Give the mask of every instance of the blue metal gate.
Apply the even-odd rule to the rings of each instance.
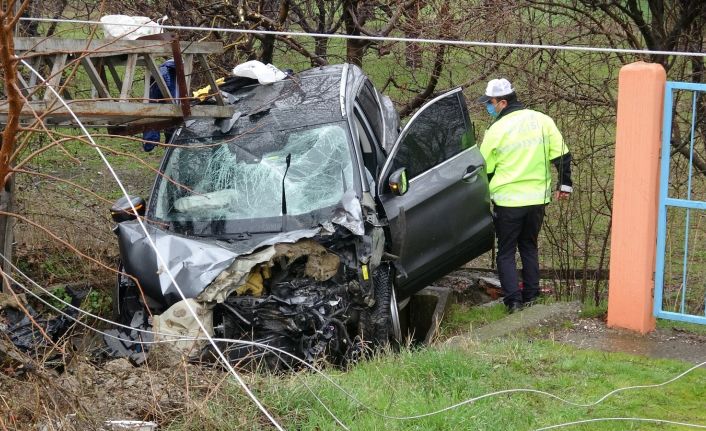
[[[706,154],[706,142],[702,134],[706,134],[706,126],[701,130],[697,129],[699,99],[706,91],[706,85],[677,82],[666,82],[662,136],[656,267],[655,275],[654,310],[655,317],[694,323],[706,324],[706,172],[695,172],[695,158],[703,159]],[[685,155],[688,144],[688,157],[671,157],[672,153],[679,151]]]

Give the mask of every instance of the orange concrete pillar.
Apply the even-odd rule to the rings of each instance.
[[[653,297],[656,245],[661,132],[666,73],[661,65],[642,62],[622,66],[619,75],[614,184],[612,219],[608,312],[608,326],[633,330],[644,334],[655,329],[655,319],[653,315]]]

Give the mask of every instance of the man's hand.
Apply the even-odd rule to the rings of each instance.
[[[554,195],[555,200],[568,200],[571,194],[570,192],[566,192],[557,190]]]

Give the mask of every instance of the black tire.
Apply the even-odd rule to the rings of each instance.
[[[373,285],[375,302],[370,316],[372,329],[371,340],[375,345],[380,346],[386,345],[397,341],[394,327],[393,312],[392,306],[396,312],[397,306],[394,296],[392,278],[393,280],[392,268],[388,265],[382,264],[374,271],[373,278]],[[397,320],[397,326],[399,329],[399,320]]]

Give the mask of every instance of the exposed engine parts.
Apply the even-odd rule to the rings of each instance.
[[[263,265],[267,270],[254,268],[250,279],[262,280],[262,289],[248,287],[248,293],[253,291],[262,292],[260,296],[233,294],[214,308],[214,325],[215,333],[225,338],[246,339],[284,350],[310,362],[326,357],[335,362],[342,362],[358,356],[365,343],[364,329],[374,325],[369,307],[375,303],[371,280],[362,280],[359,270],[339,264],[339,258],[314,241],[302,241],[293,245],[278,248],[278,257],[271,262],[272,266]],[[236,362],[264,356],[270,365],[289,364],[293,361],[284,355],[249,346],[228,346],[230,358]],[[310,252],[305,255],[302,250]]]

